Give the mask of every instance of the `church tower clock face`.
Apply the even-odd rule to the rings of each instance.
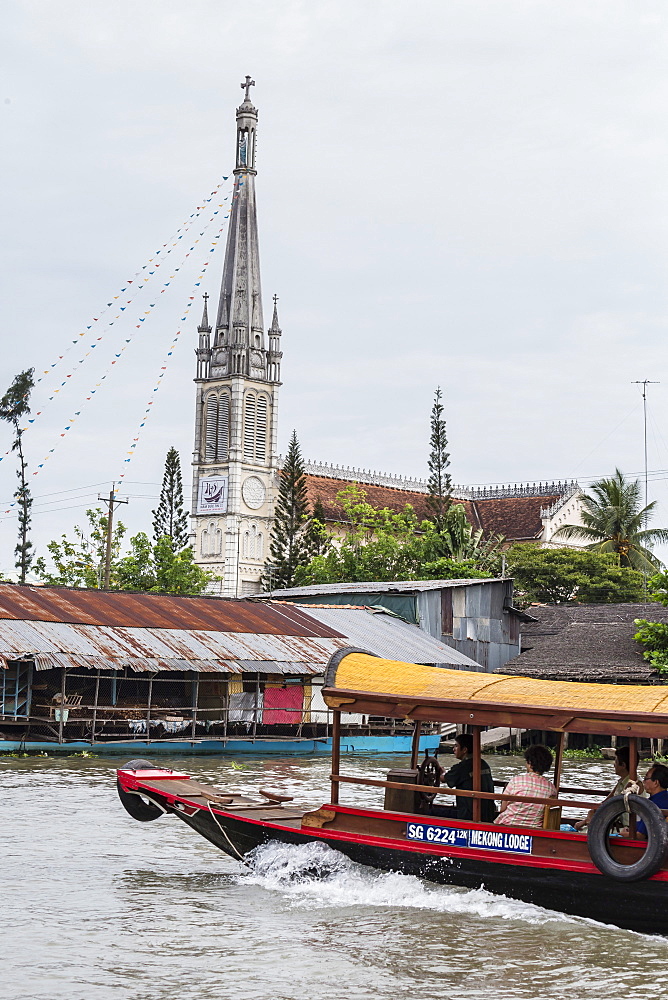
[[[242,487],[242,497],[247,507],[253,510],[259,509],[265,501],[266,497],[266,492],[265,487],[261,480],[256,476],[249,476],[244,481]]]

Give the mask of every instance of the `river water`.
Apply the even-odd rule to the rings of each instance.
[[[0,994],[3,1000],[274,1000],[489,1000],[608,1000],[633,994],[646,1000],[667,995],[668,941],[572,918],[487,893],[433,885],[413,877],[365,870],[331,851],[327,879],[314,879],[311,851],[328,851],[321,846],[261,848],[253,871],[226,857],[173,817],[139,825],[124,812],[115,794],[114,758],[0,758],[3,870]],[[164,759],[164,763],[225,787],[250,790],[259,786],[284,789],[302,805],[314,806],[328,800],[328,758],[210,758]],[[607,788],[615,781],[610,763],[580,762],[567,762],[563,783]],[[404,758],[344,758],[343,773],[382,777],[391,766],[407,766]],[[381,790],[342,786],[344,803],[379,801]],[[523,766],[518,758],[490,757],[495,774],[506,778]]]

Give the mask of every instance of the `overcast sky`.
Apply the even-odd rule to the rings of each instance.
[[[33,396],[35,412],[66,381],[25,437],[31,471],[53,452],[34,478],[36,549],[83,518],[84,509],[124,471],[130,504],[122,513],[132,531],[149,528],[167,448],[176,445],[189,481],[194,401],[194,349],[201,304],[189,296],[207,289],[217,303],[225,240],[211,253],[229,184],[209,204],[203,201],[233,167],[235,111],[246,72],[257,81],[251,96],[259,109],[258,196],[265,325],[269,324],[271,295],[278,292],[284,354],[279,434],[282,451],[294,426],[307,458],[413,476],[426,475],[429,412],[436,385],[443,388],[454,482],[488,484],[577,477],[583,483],[619,468],[637,476],[643,468],[641,396],[634,380],[650,379],[649,492],[660,502],[659,523],[668,524],[668,374],[666,364],[668,10],[663,0],[404,0],[119,2],[4,2],[3,7],[2,297],[4,350],[0,359],[0,389],[26,366],[49,371]],[[201,204],[206,208],[140,293],[130,294],[148,272],[142,268]],[[16,520],[0,511],[0,571],[12,569]],[[15,484],[13,458],[0,462],[0,500],[9,501]],[[130,463],[124,463],[149,401],[154,403]],[[9,432],[0,428],[1,454],[9,445]]]

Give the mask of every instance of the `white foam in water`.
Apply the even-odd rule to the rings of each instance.
[[[252,870],[238,877],[240,882],[250,882],[270,891],[280,891],[294,907],[306,908],[377,907],[410,908],[446,913],[531,922],[570,921],[574,919],[531,904],[492,894],[484,889],[468,889],[426,884],[417,877],[400,873],[384,872],[356,864],[340,853],[323,844],[288,845],[272,841],[255,849],[245,858]]]

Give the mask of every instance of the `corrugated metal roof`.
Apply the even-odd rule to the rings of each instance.
[[[411,651],[410,659],[414,662],[428,665],[443,664],[469,670],[480,670],[480,665],[459,651],[437,640],[421,629],[398,618],[378,612],[340,607],[326,608],[308,605],[308,613],[326,625],[330,625],[345,633],[353,645],[364,649],[386,659],[405,660],[407,651]]]
[[[271,664],[270,673],[309,672],[311,667],[323,669],[333,652],[351,643],[347,637],[332,633],[333,637],[293,636],[170,629],[113,627],[53,622],[0,620],[0,656],[7,659],[36,656],[37,669],[48,669],[54,666],[77,666],[97,669],[130,667],[135,670],[208,670],[225,672],[266,671],[259,664]],[[314,626],[322,625],[315,619]]]
[[[288,597],[313,596],[344,593],[367,593],[418,592],[501,582],[499,579],[482,578],[480,579],[459,579],[415,581],[377,582],[377,581],[315,585],[277,590],[273,591],[269,594],[258,595],[259,599],[273,597],[280,599]]]
[[[165,629],[212,630],[230,633],[333,637],[333,633],[296,608],[276,608],[246,600],[147,594],[52,587],[36,587],[0,584],[0,620],[33,621]]]
[[[388,614],[374,614],[362,608],[273,606],[258,605],[258,612],[273,614],[276,622],[283,615],[289,627],[295,629],[297,621],[303,620],[302,634],[256,633],[237,631],[103,625],[54,621],[0,619],[0,662],[19,658],[34,659],[38,671],[58,667],[92,669],[129,669],[142,672],[189,670],[202,672],[312,674],[323,673],[331,654],[347,646],[360,646],[379,656],[428,664],[440,663],[476,669],[478,665],[456,650],[436,640],[420,629]]]

